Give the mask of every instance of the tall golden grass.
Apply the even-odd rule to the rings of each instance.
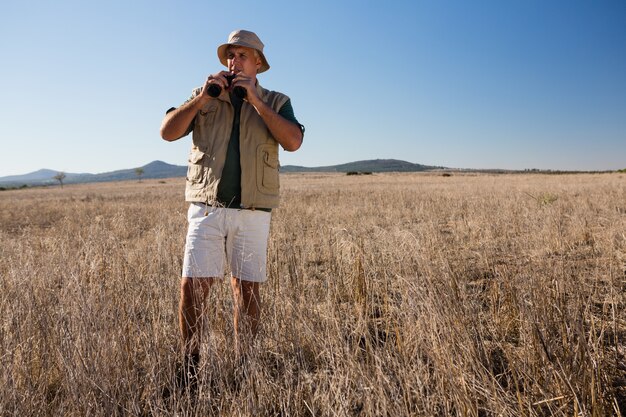
[[[172,387],[175,365],[181,359],[176,310],[187,217],[180,178],[0,192],[0,416],[183,416],[225,415],[262,416],[603,416],[626,414],[626,174],[528,175],[492,175],[380,174],[369,176],[294,174],[282,177],[282,206],[273,213],[268,260],[268,281],[262,288],[264,322],[244,370],[233,353],[232,303],[228,281],[216,286],[209,299],[198,395],[193,399],[184,394],[162,399],[163,387]]]

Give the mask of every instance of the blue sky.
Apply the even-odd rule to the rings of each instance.
[[[240,0],[236,2],[192,1],[8,1],[0,3],[0,176],[21,174],[44,168],[70,172],[101,172],[141,166],[156,159],[184,166],[190,145],[190,136],[170,144],[159,138],[159,127],[166,108],[181,104],[208,74],[221,70],[215,51],[233,29],[244,28],[256,31],[266,45],[265,53],[272,68],[258,77],[263,86],[289,94],[298,118],[307,128],[303,147],[296,153],[281,152],[281,163],[309,166],[330,165],[366,159],[391,158],[425,164],[464,168],[533,168],[591,170],[626,168],[626,4],[623,0],[589,1],[489,0],[473,2],[444,0],[378,1],[317,1],[313,2]]]

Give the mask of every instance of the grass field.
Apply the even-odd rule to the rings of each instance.
[[[169,385],[181,351],[177,323],[179,283],[186,223],[186,205],[183,200],[184,179],[150,180],[0,192],[0,416],[238,416],[593,416],[626,415],[626,174],[522,175],[379,174],[368,176],[291,174],[282,176],[282,205],[273,214],[268,257],[268,282],[262,287],[263,324],[244,371],[233,354],[232,303],[228,281],[214,288],[207,313],[208,337],[203,340],[199,392],[195,401],[182,394],[164,401],[160,392]]]

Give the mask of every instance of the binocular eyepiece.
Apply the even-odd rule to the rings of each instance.
[[[222,87],[217,84],[209,84],[207,91],[208,95],[214,98],[218,97],[222,91]],[[243,99],[246,97],[247,93],[246,88],[239,86],[235,86],[233,92],[238,98]],[[237,75],[226,75],[225,77],[227,81],[227,87],[230,88],[232,81]]]

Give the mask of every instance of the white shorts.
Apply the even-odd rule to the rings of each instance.
[[[182,273],[182,277],[207,277],[218,278],[224,276],[224,260],[226,255],[233,276],[245,281],[262,282],[266,281],[266,267],[267,247],[270,225],[271,213],[259,210],[231,209],[213,207],[200,203],[191,203],[188,212],[188,230],[186,240]]]

